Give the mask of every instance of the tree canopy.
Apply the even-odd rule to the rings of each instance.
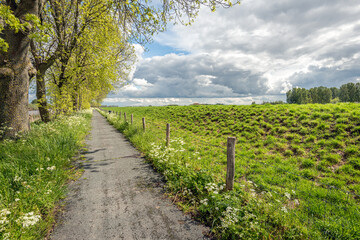
[[[294,88],[286,93],[288,103],[304,104],[309,103],[319,103],[323,104],[327,103],[340,101],[341,102],[360,102],[360,83],[348,83],[343,85],[339,88],[333,87],[332,88],[322,87],[324,86],[312,88],[308,90],[304,88]]]
[[[160,31],[164,31],[169,21],[191,24],[198,13],[201,6],[206,6],[215,11],[217,7],[230,7],[240,1],[222,0],[163,0],[159,2],[152,2],[148,0],[0,0],[0,127],[12,130],[5,130],[5,135],[13,136],[18,132],[28,130],[28,122],[27,109],[29,82],[32,77],[36,75],[37,93],[39,108],[43,121],[49,121],[49,108],[55,109],[57,114],[64,113],[84,107],[89,107],[91,102],[98,101],[110,91],[115,83],[124,80],[134,58],[134,53],[131,44],[136,42],[143,44],[151,40],[154,34]],[[46,92],[51,95],[46,96]]]

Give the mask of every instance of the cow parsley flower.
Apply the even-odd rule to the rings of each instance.
[[[52,167],[47,167],[47,170],[52,171],[56,169],[56,166],[50,166]]]
[[[28,213],[27,213],[23,216],[22,216],[18,219],[15,221],[19,224],[22,224],[23,227],[26,228],[30,226],[35,225],[41,218],[41,216],[39,215],[34,215],[34,212],[30,212]]]

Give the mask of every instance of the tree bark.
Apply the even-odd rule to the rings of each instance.
[[[46,95],[46,88],[44,76],[46,74],[40,70],[39,69],[36,75],[36,94],[38,106],[41,118],[44,123],[45,121],[45,123],[50,121],[50,115],[47,104]]]
[[[36,74],[28,56],[30,43],[29,35],[30,33],[29,29],[21,30],[16,32],[6,26],[2,36],[9,46],[7,52],[0,52],[0,127],[3,131],[2,137],[16,137],[17,133],[29,130],[28,103],[29,79]],[[11,6],[15,16],[20,22],[24,22],[24,18],[26,14],[34,14],[38,17],[38,0],[23,0],[18,4],[14,1],[8,1]]]

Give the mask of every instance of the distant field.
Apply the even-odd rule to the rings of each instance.
[[[302,105],[201,106],[138,107],[116,108],[105,108],[112,111],[125,112],[130,120],[130,114],[134,114],[134,125],[127,130],[125,125],[118,120],[118,127],[125,131],[137,146],[147,154],[165,175],[170,174],[166,169],[177,172],[178,177],[185,171],[201,172],[209,176],[211,182],[219,186],[225,181],[226,165],[226,140],[229,135],[237,137],[236,154],[236,181],[234,201],[221,206],[225,193],[221,193],[209,200],[215,191],[209,191],[209,187],[202,191],[197,191],[195,186],[188,183],[176,183],[172,190],[180,194],[185,202],[195,201],[195,205],[208,223],[213,225],[222,236],[233,237],[272,238],[276,237],[302,239],[310,237],[314,239],[360,239],[360,214],[359,210],[360,180],[360,104],[330,104],[324,105],[310,104]],[[175,140],[171,147],[175,153],[171,155],[164,147],[165,123],[171,123],[171,137]],[[146,141],[142,141],[138,137],[142,117],[146,118],[147,126]],[[198,192],[195,200],[184,194],[184,186]],[[229,205],[238,207],[234,214],[226,214]],[[185,166],[181,171],[173,167],[174,164]],[[226,224],[227,215],[233,216],[233,220]],[[167,177],[172,185],[171,177]],[[160,161],[165,156],[166,161]]]

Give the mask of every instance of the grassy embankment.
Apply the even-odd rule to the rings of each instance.
[[[18,140],[5,140],[0,143],[0,239],[43,239],[51,228],[54,221],[54,215],[58,201],[65,196],[66,184],[70,179],[75,179],[81,172],[72,165],[72,157],[76,154],[83,145],[83,141],[90,128],[90,120],[91,116],[90,112],[83,112],[72,116],[62,117],[55,120],[47,124],[36,122],[32,123],[30,132],[22,135]]]
[[[127,113],[128,123],[114,114],[107,115],[108,119],[134,143],[166,178],[168,188],[174,198],[185,211],[196,213],[198,218],[212,227],[213,231],[222,238],[265,239],[360,239],[360,212],[359,208],[360,182],[360,111],[359,104],[314,105],[274,105],[230,106],[188,106],[105,108],[109,110]],[[223,190],[226,171],[226,140],[228,136],[237,136],[235,189],[231,193]],[[165,133],[166,123],[171,123],[171,147],[165,148]],[[146,117],[147,127],[146,134],[142,130],[141,117]],[[130,114],[134,114],[134,125],[129,125]]]

